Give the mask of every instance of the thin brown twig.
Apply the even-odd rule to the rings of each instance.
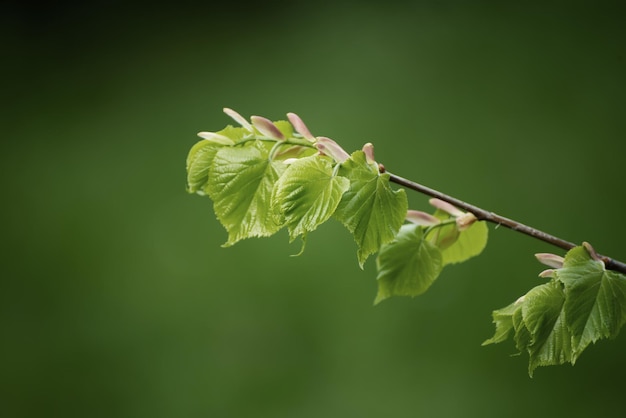
[[[402,186],[429,196],[437,198],[475,215],[478,220],[482,220],[509,228],[510,229],[519,232],[550,244],[565,250],[570,250],[578,245],[562,239],[516,221],[496,214],[460,200],[423,185],[388,172],[381,166],[381,172],[386,172],[390,177],[390,181]],[[598,255],[604,263],[607,269],[617,271],[626,274],[626,263],[602,255]]]

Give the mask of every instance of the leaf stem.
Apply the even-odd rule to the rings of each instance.
[[[381,171],[385,171],[390,177],[390,181],[397,184],[423,194],[443,200],[459,208],[474,214],[478,220],[482,220],[506,227],[565,250],[570,250],[578,245],[562,239],[516,221],[496,214],[460,200],[423,185],[404,178],[386,171],[381,166]],[[607,269],[617,271],[626,274],[626,263],[611,258],[603,255],[599,255]]]

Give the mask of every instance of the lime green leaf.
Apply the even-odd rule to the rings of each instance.
[[[446,214],[447,216],[442,218],[440,215],[441,211],[436,211],[434,215],[438,218],[443,221],[443,223],[435,226],[427,233],[427,239],[443,251],[455,243],[460,236],[460,232],[454,222],[454,218]],[[451,221],[452,219],[452,223],[448,223]]]
[[[233,127],[232,125],[228,125],[223,129],[217,132],[216,133],[227,137],[231,139],[236,143],[240,143],[247,139],[251,138],[252,136],[251,132],[246,129],[242,127]]]
[[[207,191],[214,204],[214,210],[218,218],[229,234],[228,241],[223,245],[230,246],[243,238],[270,236],[279,230],[281,225],[275,222],[269,203],[272,190],[276,182],[284,169],[284,163],[269,161],[267,148],[258,142],[251,142],[243,146],[221,148],[215,155],[213,162],[209,170],[209,175]]]
[[[186,163],[187,177],[187,189],[189,193],[193,193],[204,194],[204,188],[208,180],[208,172],[214,157],[217,152],[222,146],[213,142],[203,140],[196,143],[189,151]]]
[[[293,137],[294,132],[293,130],[293,126],[287,121],[281,120],[279,121],[275,121],[273,122],[275,126],[279,129],[284,136],[285,138],[289,138]]]
[[[473,223],[470,227],[458,233],[458,237],[453,243],[442,249],[442,256],[444,265],[459,263],[478,255],[483,251],[486,246],[488,238],[488,228],[486,222],[482,221],[478,221]]]
[[[202,140],[196,143],[190,150],[188,154],[186,163],[187,177],[187,190],[191,193],[205,194],[205,186],[207,185],[209,169],[218,150],[226,145],[217,143],[213,141]],[[239,143],[250,136],[250,132],[243,128],[229,125],[223,129],[214,133],[229,138],[235,143]]]
[[[565,310],[568,325],[572,332],[573,362],[590,343],[594,343],[599,339],[615,337],[626,321],[626,276],[617,272],[605,270],[603,263],[592,258],[584,247],[576,247],[568,252],[565,259],[563,268],[559,269],[556,276],[558,280],[564,283],[567,299],[565,303]]]
[[[425,240],[422,227],[410,224],[402,226],[396,238],[391,242],[382,246],[377,259],[378,279],[378,293],[374,303],[376,304],[392,296],[414,296],[424,293],[439,275],[443,266],[441,253],[439,249],[429,241]]]
[[[524,298],[522,309],[522,316],[524,325],[531,336],[529,343],[525,347],[529,354],[529,373],[532,377],[534,369],[539,366],[557,365],[572,361],[571,335],[567,327],[563,308],[565,301],[565,295],[562,285],[554,280],[543,285],[533,288]]]
[[[358,247],[357,258],[362,268],[368,256],[378,251],[382,245],[392,241],[402,225],[407,212],[408,206],[406,194],[403,189],[395,191],[389,186],[389,174],[379,175],[378,168],[367,163],[365,155],[362,151],[357,151],[347,160],[341,166],[339,173],[350,179],[350,187],[344,195],[334,215],[353,235]]]
[[[349,180],[344,177],[333,175],[333,167],[329,158],[316,155],[298,159],[289,165],[276,184],[272,196],[271,202],[276,211],[279,224],[284,224],[288,226],[291,242],[297,237],[314,230],[321,224],[329,219],[337,208],[342,196],[349,187]]]

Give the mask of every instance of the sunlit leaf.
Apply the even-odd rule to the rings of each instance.
[[[247,139],[251,138],[252,135],[250,131],[242,127],[233,127],[232,125],[228,125],[222,130],[216,132],[216,133],[227,137],[231,139],[236,143],[240,143]]]
[[[467,260],[480,254],[486,246],[488,239],[488,228],[486,222],[482,221],[476,221],[469,228],[460,231],[454,221],[456,218],[439,209],[435,211],[434,216],[442,221],[443,225],[435,227],[427,234],[427,238],[441,249],[444,265],[459,263]]]
[[[276,184],[272,196],[272,205],[276,213],[279,224],[284,224],[288,227],[291,240],[314,230],[321,224],[328,220],[335,211],[343,195],[349,187],[349,180],[341,176],[333,175],[333,167],[329,158],[316,155],[302,158],[290,164]]]
[[[217,152],[222,146],[213,142],[203,140],[196,143],[189,151],[186,163],[187,177],[187,190],[191,193],[195,193],[204,194],[204,189],[208,180],[208,173],[214,157]]]
[[[486,246],[488,238],[488,228],[486,222],[482,221],[476,221],[468,228],[459,232],[456,240],[445,248],[442,249],[442,256],[444,265],[463,262],[480,254]]]
[[[353,235],[358,247],[357,256],[361,268],[369,255],[377,252],[382,245],[393,240],[400,228],[406,215],[408,207],[406,194],[403,189],[395,191],[389,186],[389,174],[379,174],[377,166],[368,164],[363,151],[357,151],[346,161],[342,165],[339,173],[350,180],[350,187],[344,195],[334,215]]]
[[[427,235],[427,239],[441,250],[443,251],[455,243],[460,236],[460,232],[455,223],[446,223],[445,221],[455,220],[448,215],[444,217],[436,216],[440,214],[438,210],[435,214],[436,217],[444,221],[444,223],[431,228]]]
[[[267,147],[257,142],[251,143],[241,146],[221,148],[216,154],[209,170],[209,175],[207,191],[214,203],[214,210],[218,218],[229,234],[228,241],[223,245],[230,246],[243,238],[270,236],[279,230],[281,225],[275,222],[269,203],[272,190],[284,168],[283,162],[269,162]]]

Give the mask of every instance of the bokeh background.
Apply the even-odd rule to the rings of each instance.
[[[490,242],[483,255],[464,264],[447,267],[428,293],[418,298],[395,298],[373,307],[376,288],[373,258],[360,271],[352,238],[336,221],[311,234],[303,256],[289,257],[300,249],[283,231],[270,239],[246,241],[224,250],[226,234],[213,215],[210,200],[185,192],[185,158],[199,131],[219,130],[230,122],[222,107],[282,120],[287,112],[298,112],[316,135],[331,136],[351,151],[373,141],[378,158],[390,171],[575,242],[589,241],[602,253],[624,260],[626,88],[626,28],[619,3],[590,1],[561,5],[547,3],[438,1],[223,3],[196,2],[146,3],[96,0],[91,2],[3,3],[0,30],[3,48],[1,125],[2,247],[0,306],[0,415],[4,417],[469,417],[623,416],[626,366],[626,336],[592,345],[574,366],[539,368],[532,379],[527,375],[527,356],[516,356],[512,342],[483,348],[481,342],[492,335],[491,314],[541,282],[533,253],[558,250],[508,230],[490,228]],[[428,210],[427,197],[409,192],[412,208]]]

